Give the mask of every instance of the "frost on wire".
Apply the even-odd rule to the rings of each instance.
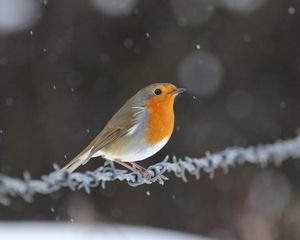
[[[215,170],[220,168],[227,172],[229,168],[237,164],[251,163],[265,166],[269,163],[274,163],[277,167],[285,160],[292,158],[296,159],[300,157],[300,133],[297,137],[282,141],[278,141],[272,144],[262,145],[244,148],[240,147],[235,147],[227,148],[220,152],[212,154],[208,153],[203,158],[192,158],[190,157],[178,158],[174,156],[170,159],[167,155],[162,162],[150,166],[147,170],[151,176],[151,180],[144,179],[139,172],[129,172],[126,170],[115,168],[113,163],[102,166],[95,170],[82,173],[80,172],[70,172],[61,170],[56,164],[54,167],[54,171],[47,175],[43,175],[40,179],[32,179],[28,173],[24,173],[24,179],[19,179],[0,174],[0,203],[5,205],[9,204],[12,197],[18,196],[22,197],[25,201],[32,201],[34,194],[38,193],[43,194],[49,194],[59,190],[64,187],[67,187],[74,191],[83,188],[89,194],[90,189],[100,186],[104,189],[106,182],[118,180],[127,182],[130,186],[135,187],[144,184],[158,183],[163,184],[168,178],[165,174],[172,171],[176,177],[180,178],[184,181],[187,181],[186,176],[187,173],[195,176],[199,179],[201,170],[213,176]]]

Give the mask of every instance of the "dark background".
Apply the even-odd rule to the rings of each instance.
[[[176,123],[174,134],[165,148],[142,164],[146,166],[160,161],[167,155],[202,157],[206,151],[215,152],[234,145],[242,146],[255,145],[295,137],[300,119],[300,46],[300,2],[287,0],[194,0],[190,1],[128,0],[77,0],[38,1],[0,0],[0,172],[15,177],[22,177],[25,170],[30,172],[35,178],[52,171],[54,162],[62,166],[78,153],[102,128],[106,122],[130,96],[148,84],[159,82],[170,82],[180,87],[186,87],[190,91],[178,98],[175,105]],[[26,203],[16,198],[10,207],[0,206],[0,220],[43,220],[85,222],[101,221],[143,225],[172,229],[224,239],[300,239],[300,230],[299,161],[287,160],[279,169],[271,165],[266,168],[250,165],[237,166],[226,174],[218,170],[212,180],[204,173],[199,181],[191,177],[187,184],[171,175],[170,180],[163,186],[155,184],[133,188],[121,182],[108,183],[106,189],[94,189],[89,196],[83,191],[73,192],[65,190],[47,196],[37,195],[33,203]],[[104,162],[100,159],[95,159],[79,170],[94,169]]]

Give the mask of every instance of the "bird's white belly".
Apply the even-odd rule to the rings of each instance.
[[[127,151],[123,151],[116,154],[109,152],[103,151],[101,150],[95,153],[92,157],[102,156],[103,157],[109,160],[120,160],[126,162],[131,162],[143,160],[155,154],[156,153],[165,146],[169,139],[170,138],[164,138],[162,141],[154,145],[150,145],[146,143],[143,141],[141,141],[137,143],[132,147],[130,149],[129,147]]]

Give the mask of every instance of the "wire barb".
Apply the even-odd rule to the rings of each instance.
[[[49,194],[67,186],[73,191],[80,189],[84,189],[89,194],[91,189],[100,186],[104,189],[106,182],[118,180],[127,182],[130,186],[135,187],[144,184],[150,184],[157,182],[163,185],[165,181],[169,180],[164,173],[172,172],[179,178],[186,182],[187,181],[186,174],[188,173],[199,179],[201,170],[213,176],[216,169],[222,168],[225,173],[228,172],[229,167],[232,167],[237,164],[245,164],[246,162],[254,164],[258,164],[263,167],[270,163],[274,163],[276,166],[280,166],[283,161],[292,158],[300,158],[300,133],[297,137],[282,141],[278,141],[272,144],[260,145],[256,147],[246,147],[248,148],[234,147],[228,148],[220,152],[212,154],[208,153],[202,158],[198,158],[184,157],[183,159],[173,156],[171,162],[168,156],[162,161],[149,167],[147,170],[151,176],[150,180],[144,179],[139,172],[129,172],[126,170],[116,169],[114,164],[106,164],[93,171],[88,171],[84,173],[78,172],[71,173],[65,170],[61,170],[57,165],[54,165],[54,171],[47,175],[43,175],[40,179],[35,180],[31,178],[29,173],[24,173],[24,179],[19,179],[0,174],[0,204],[9,205],[12,197],[19,196],[29,202],[33,200],[33,196],[37,193],[44,194]]]

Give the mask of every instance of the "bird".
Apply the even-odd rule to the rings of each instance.
[[[73,159],[62,169],[71,172],[75,171],[78,167],[87,163],[91,158],[100,157],[115,162],[132,171],[138,171],[145,179],[150,179],[151,177],[147,170],[136,162],[146,159],[158,152],[167,144],[172,134],[174,127],[174,111],[173,109],[175,97],[187,90],[184,88],[178,88],[174,85],[170,83],[155,83],[143,88],[127,101],[113,116],[107,123],[99,134]]]

